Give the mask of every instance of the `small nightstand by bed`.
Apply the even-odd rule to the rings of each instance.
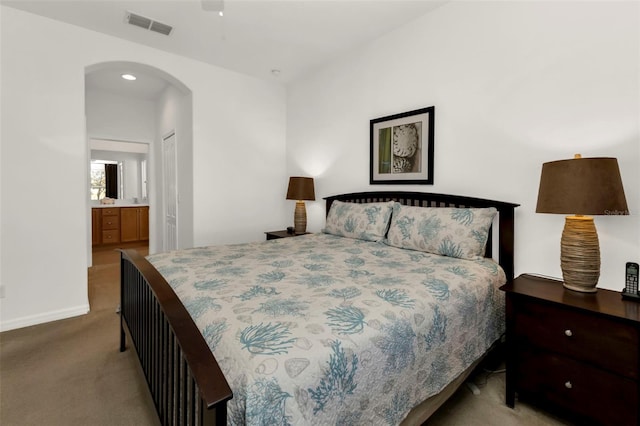
[[[640,390],[639,380],[640,360],[640,303],[622,300],[620,292],[600,289],[595,293],[582,293],[563,289],[561,281],[530,275],[522,275],[501,287],[506,293],[507,348],[506,404],[514,408],[515,397],[547,408],[580,424],[637,425],[640,420],[639,406]]]
[[[280,230],[278,231],[269,231],[265,232],[266,236],[266,240],[270,240],[283,238],[294,237],[309,234],[309,232],[305,232],[304,234],[298,234],[290,233],[286,230]]]

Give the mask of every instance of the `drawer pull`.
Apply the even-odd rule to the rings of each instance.
[[[568,329],[564,331],[564,334],[568,337],[572,337],[572,335],[573,335],[571,330],[569,329]]]
[[[568,382],[565,382],[565,387],[568,389],[572,389],[572,383],[570,381],[566,381]]]

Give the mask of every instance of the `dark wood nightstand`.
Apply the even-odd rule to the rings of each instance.
[[[506,293],[507,348],[506,375],[506,404],[514,408],[516,393],[519,399],[545,407],[580,424],[638,425],[640,420],[639,406],[640,390],[639,380],[640,362],[640,303],[622,300],[620,292],[600,289],[595,293],[581,293],[564,289],[561,281],[529,275],[522,275],[501,287]]]
[[[265,232],[266,236],[266,240],[270,240],[283,238],[294,237],[302,235],[311,234],[308,232],[303,233],[305,234],[292,234],[287,232],[287,230],[281,230],[277,231],[269,231]]]

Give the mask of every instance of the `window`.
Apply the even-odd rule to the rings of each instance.
[[[113,165],[119,168],[118,166],[118,162],[114,161],[98,160],[91,160],[90,183],[90,200],[100,200],[106,196],[107,186],[106,165]],[[112,198],[118,198],[117,194],[113,195],[110,194]],[[118,187],[117,182],[115,187]]]

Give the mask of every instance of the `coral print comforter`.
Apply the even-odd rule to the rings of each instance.
[[[234,393],[229,405],[228,420],[233,425],[398,425],[415,405],[440,391],[483,354],[503,334],[503,295],[497,288],[506,280],[500,267],[490,259],[465,260],[392,247],[379,243],[324,234],[302,236],[257,243],[191,249],[148,256],[150,261],[170,283],[192,316],[212,350]]]

